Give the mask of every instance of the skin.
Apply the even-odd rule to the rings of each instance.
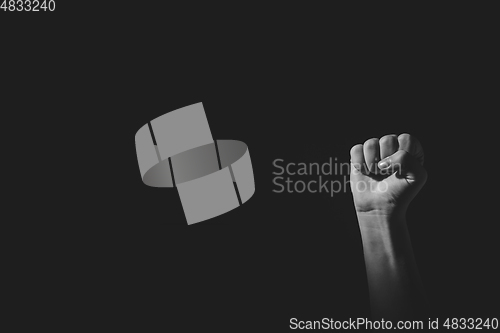
[[[408,319],[425,314],[426,306],[425,296],[415,261],[406,223],[406,211],[410,202],[417,194],[427,180],[427,173],[423,167],[423,149],[417,139],[407,134],[387,135],[379,139],[373,138],[351,148],[351,187],[362,239],[368,281],[371,309],[374,319],[387,319],[391,320]]]

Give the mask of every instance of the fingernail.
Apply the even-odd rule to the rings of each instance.
[[[384,169],[389,167],[390,165],[389,161],[381,161],[378,165],[380,169]]]

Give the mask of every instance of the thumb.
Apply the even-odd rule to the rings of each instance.
[[[427,180],[427,175],[426,171],[416,158],[405,150],[399,150],[395,153],[387,157],[379,162],[378,165],[381,171],[380,173],[384,175],[391,175],[396,172],[396,177],[401,178],[405,178],[411,181],[418,181],[423,183]]]

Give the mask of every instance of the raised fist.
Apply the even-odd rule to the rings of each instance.
[[[350,178],[355,207],[358,213],[373,213],[390,215],[396,213],[405,213],[408,205],[425,183],[427,178],[427,172],[423,167],[424,155],[422,147],[416,138],[408,134],[387,135],[379,139],[375,138],[369,139],[363,144],[354,145],[351,149],[351,171]]]

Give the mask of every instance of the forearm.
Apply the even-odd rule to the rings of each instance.
[[[414,317],[425,309],[425,296],[413,254],[411,243],[405,220],[404,214],[385,214],[378,212],[376,213],[358,213],[358,218],[362,239],[369,289],[372,314],[375,318],[397,319]]]

